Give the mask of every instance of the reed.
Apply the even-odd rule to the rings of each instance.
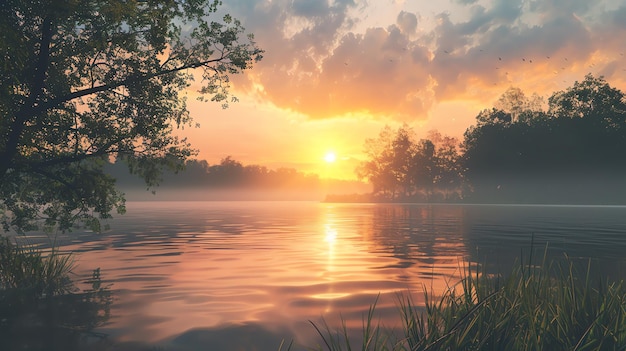
[[[103,285],[99,269],[94,270],[91,278],[83,281],[91,287],[81,291],[69,277],[74,266],[73,255],[62,253],[54,244],[51,250],[42,250],[32,245],[23,245],[15,243],[6,238],[0,238],[0,350],[72,350],[77,349],[92,350],[107,345],[106,335],[92,332],[93,329],[104,324],[110,318],[110,307],[113,300],[109,286]]]
[[[57,247],[53,246],[51,250],[47,253],[31,245],[18,245],[5,237],[0,239],[0,291],[17,291],[21,294],[36,297],[42,297],[70,293],[75,287],[69,276],[70,272],[74,267],[74,257],[70,254],[61,253]]]
[[[381,328],[371,325],[374,314],[375,303],[371,308],[364,322],[365,327],[362,340],[350,341],[344,328],[342,341],[332,335],[340,335],[326,325],[321,328],[314,326],[324,341],[319,350],[327,349],[331,351],[352,350],[355,342],[363,346],[361,350],[399,351],[444,350],[626,350],[626,289],[623,282],[610,282],[606,280],[593,280],[590,262],[581,273],[570,259],[558,262],[546,262],[545,255],[541,265],[517,264],[507,276],[492,276],[473,268],[466,268],[458,285],[450,286],[442,296],[436,297],[425,290],[425,304],[417,307],[410,297],[399,296],[399,313],[404,327],[399,337],[393,334],[380,335]],[[384,343],[371,343],[372,334]]]
[[[340,351],[345,350],[349,351],[356,350],[366,351],[387,350],[392,350],[394,345],[396,344],[394,335],[385,331],[380,324],[376,324],[372,323],[375,315],[375,310],[378,299],[369,307],[368,313],[364,320],[362,331],[363,335],[361,340],[362,342],[358,347],[353,345],[349,334],[348,329],[344,323],[339,330],[333,330],[323,319],[321,328],[317,326],[314,322],[309,321],[313,326],[322,339],[323,345],[317,348],[321,350],[325,348],[330,351]]]

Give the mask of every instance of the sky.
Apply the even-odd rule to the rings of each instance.
[[[419,137],[425,137],[430,130],[460,138],[481,110],[492,107],[508,87],[520,87],[528,97],[535,92],[546,99],[554,92],[566,89],[589,73],[604,77],[611,86],[626,92],[626,2],[614,0],[495,0],[491,1],[469,0],[225,0],[221,10],[240,20],[247,31],[253,33],[259,47],[265,50],[264,58],[245,74],[232,77],[233,93],[239,100],[224,111],[219,105],[190,99],[188,109],[200,128],[187,128],[182,132],[199,151],[198,158],[213,164],[228,156],[245,164],[258,164],[272,168],[287,167],[332,178],[355,179],[354,168],[365,159],[364,143],[367,138],[375,138],[386,124],[395,129],[405,123],[414,129]],[[325,160],[330,152],[335,154],[334,163]]]

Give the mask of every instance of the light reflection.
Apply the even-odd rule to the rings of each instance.
[[[326,313],[332,311],[333,307],[333,300],[339,298],[349,296],[349,293],[340,293],[334,291],[334,286],[335,278],[334,274],[335,268],[334,264],[335,258],[335,246],[337,242],[338,234],[337,230],[333,223],[332,215],[327,213],[325,220],[323,235],[324,235],[324,240],[327,244],[326,254],[327,256],[326,269],[324,273],[325,278],[328,282],[328,290],[324,293],[311,295],[312,298],[319,299],[323,299],[328,301],[324,311]]]
[[[329,243],[329,251],[332,250],[332,249],[337,238],[337,230],[330,225],[331,224],[326,224],[325,229],[325,241]]]
[[[325,224],[325,240],[328,244],[327,255],[327,262],[326,271],[329,273],[334,271],[335,246],[337,239],[337,230],[333,228],[330,224]],[[328,274],[327,276],[330,281],[334,281],[332,274]]]
[[[392,325],[397,321],[396,294],[411,292],[418,303],[423,302],[422,287],[439,292],[456,283],[463,264],[462,257],[465,252],[462,226],[451,220],[463,216],[454,209],[428,206],[394,206],[335,205],[299,203],[205,203],[203,207],[193,204],[180,204],[181,213],[175,216],[166,214],[171,204],[145,205],[144,217],[116,226],[119,233],[111,232],[95,243],[108,246],[107,250],[91,250],[81,260],[97,262],[111,277],[120,300],[113,313],[117,318],[110,328],[121,331],[115,339],[152,341],[163,335],[179,334],[196,327],[217,327],[226,323],[261,321],[266,325],[316,320],[321,316],[331,319],[341,314],[348,325],[360,329],[363,314],[380,294],[377,311],[385,315],[384,324]],[[156,209],[164,212],[162,216],[153,217]],[[169,223],[185,223],[184,227],[174,226]],[[296,328],[304,334],[311,330]]]

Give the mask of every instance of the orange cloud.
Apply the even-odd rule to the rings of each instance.
[[[452,11],[432,15],[432,25],[427,28],[424,14],[409,10],[409,1],[399,5],[404,6],[386,27],[372,27],[360,32],[354,30],[360,19],[355,14],[377,15],[367,13],[369,4],[358,4],[352,1],[318,2],[314,4],[301,0],[290,3],[286,1],[265,2],[260,6],[246,8],[247,24],[267,53],[264,60],[250,74],[234,79],[238,88],[280,108],[302,114],[314,119],[331,118],[352,113],[361,113],[403,121],[427,119],[436,104],[457,99],[472,99],[489,104],[510,86],[519,86],[530,94],[534,92],[545,95],[568,86],[589,72],[604,76],[619,88],[626,76],[623,54],[626,50],[623,39],[626,34],[626,6],[616,1],[604,1],[600,3],[547,0],[521,5],[511,1],[499,0],[486,5],[481,1],[457,1],[455,5],[464,8],[463,16],[453,16]]]

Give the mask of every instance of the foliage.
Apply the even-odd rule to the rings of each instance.
[[[379,324],[372,324],[378,298],[370,307],[367,314],[364,318],[362,331],[363,335],[360,349],[363,351],[387,350],[397,342],[392,339],[392,335],[387,334]],[[321,328],[317,326],[313,321],[308,321],[311,323],[322,340],[323,344],[328,351],[352,350],[353,345],[347,328],[344,323],[341,329],[334,331],[323,319]],[[322,350],[323,346],[318,349]]]
[[[474,271],[468,266],[463,279],[456,285],[452,286],[440,297],[434,297],[425,292],[425,306],[416,306],[409,297],[400,297],[400,312],[403,323],[403,337],[399,339],[391,332],[380,334],[380,327],[372,324],[374,303],[365,321],[363,337],[360,341],[364,350],[418,351],[423,350],[623,350],[626,346],[626,288],[622,282],[593,282],[590,265],[585,272],[579,272],[568,259],[563,263],[546,263],[545,258],[541,266],[518,264],[507,277],[491,276]],[[323,345],[330,351],[351,350],[356,340],[348,341],[346,328],[336,334],[327,325],[324,332],[315,326],[323,341]],[[375,344],[372,340],[383,341]]]
[[[626,144],[626,96],[620,91],[610,87],[604,79],[587,75],[585,80],[564,91],[556,92],[549,98],[549,107],[547,111],[530,109],[539,106],[516,95],[516,101],[508,103],[523,106],[515,112],[525,118],[513,118],[510,112],[495,109],[482,111],[477,118],[478,123],[466,131],[463,146],[463,166],[466,171],[465,176],[475,190],[471,197],[475,201],[506,201],[539,203],[550,202],[581,203],[620,203],[626,195],[622,180],[626,172],[626,164],[622,154]]]
[[[68,275],[74,266],[74,261],[71,254],[62,254],[55,248],[47,255],[33,246],[21,246],[12,243],[8,237],[0,238],[0,291],[19,290],[21,295],[27,295],[35,297],[57,295],[72,292],[73,285]]]
[[[229,76],[243,71],[262,58],[262,50],[257,48],[252,35],[246,36],[240,22],[227,15],[216,21],[212,20],[220,4],[218,0],[179,1],[175,0],[136,1],[106,0],[8,0],[0,3],[0,58],[0,210],[3,229],[32,230],[42,221],[45,226],[67,229],[82,221],[98,230],[98,217],[107,218],[113,211],[124,212],[123,196],[114,188],[114,180],[102,172],[103,162],[115,158],[127,162],[132,172],[143,177],[149,186],[157,185],[162,168],[180,169],[183,161],[194,152],[186,141],[172,135],[173,129],[191,123],[185,100],[179,93],[188,87],[196,74],[202,78],[200,93],[227,107],[230,93]]]
[[[568,261],[564,264],[548,264],[544,261],[541,267],[517,265],[508,277],[490,277],[486,274],[474,275],[468,270],[459,290],[452,288],[438,300],[426,295],[426,310],[423,314],[407,298],[401,307],[408,344],[411,350],[553,350],[559,349],[576,350],[620,350],[626,347],[626,311],[625,288],[623,283],[598,282],[596,287],[591,282],[590,270],[582,274],[573,268],[573,263]]]
[[[47,254],[37,248],[12,243],[7,237],[0,240],[0,349],[57,350],[75,349],[85,335],[108,320],[112,299],[110,289],[102,284],[99,269],[94,270],[92,277],[85,282],[90,287],[81,291],[69,277],[73,264],[73,255],[63,254],[54,246]]]
[[[365,143],[365,149],[369,159],[359,165],[356,171],[359,178],[369,180],[374,188],[374,196],[380,200],[394,201],[421,200],[432,200],[437,193],[443,201],[457,196],[462,184],[459,157],[458,142],[455,138],[445,137],[436,132],[431,132],[428,139],[423,139],[416,141],[415,132],[405,124],[394,133],[388,126],[383,129],[377,139],[367,139]]]
[[[476,124],[466,130],[462,144],[455,139],[432,132],[424,139],[416,141],[413,132],[406,124],[394,132],[389,126],[383,129],[378,138],[366,140],[365,149],[368,159],[355,170],[358,176],[371,182],[374,187],[373,198],[380,201],[404,201],[459,200],[476,202],[621,204],[626,196],[623,180],[626,175],[626,158],[622,157],[626,145],[626,95],[608,84],[603,78],[587,75],[584,80],[563,91],[558,91],[549,96],[547,110],[542,98],[535,94],[528,98],[520,88],[509,88],[496,102],[494,108],[482,110],[476,117]]]

